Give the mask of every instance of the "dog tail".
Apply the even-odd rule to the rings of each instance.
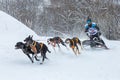
[[[80,47],[81,45],[81,49],[83,49],[82,44],[82,43],[78,38],[78,43]]]
[[[47,48],[47,50],[50,54],[52,52]]]
[[[66,47],[67,47],[63,41],[64,40],[61,40],[61,44],[65,46]]]

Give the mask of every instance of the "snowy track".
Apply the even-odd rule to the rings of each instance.
[[[45,60],[45,63],[42,65],[40,65],[40,62],[34,61],[36,62],[32,64],[30,60],[25,56],[21,50],[15,50],[14,47],[15,49],[14,45],[19,41],[23,41],[25,37],[26,37],[30,34],[33,35],[35,40],[41,40],[46,44],[47,37],[40,37],[38,36],[32,31],[16,20],[10,16],[0,11],[0,38],[0,76],[0,80],[120,80],[120,52],[119,54],[120,48],[120,41],[111,41],[105,40],[106,43],[110,49],[111,50],[98,49],[94,49],[94,50],[89,48],[84,50],[80,50],[81,54],[77,56],[75,55],[74,54],[71,49],[66,49],[64,46],[60,49],[56,48],[56,52],[54,52],[54,51],[50,45],[48,46],[49,48],[52,52],[51,53],[47,53],[47,58],[48,56],[49,60]]]

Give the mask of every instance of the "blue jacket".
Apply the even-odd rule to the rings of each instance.
[[[91,27],[87,25],[89,24],[86,24],[85,27],[85,32],[88,32],[88,29],[91,28],[95,28],[99,31],[99,27],[97,27],[97,24],[93,22],[92,23]]]
[[[90,35],[96,35],[94,34],[98,33],[99,29],[99,27],[97,27],[97,24],[93,22],[92,23],[91,25],[86,24],[85,27],[85,32],[89,32]]]

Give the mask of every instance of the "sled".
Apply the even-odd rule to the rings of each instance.
[[[103,48],[108,49],[108,47],[107,47],[102,39],[98,40],[96,37],[92,40],[84,40],[82,43],[84,49],[86,46],[90,46],[92,48]]]

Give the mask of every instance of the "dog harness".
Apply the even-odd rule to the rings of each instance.
[[[78,43],[78,38],[76,38],[76,43]]]
[[[32,44],[30,44],[31,50],[35,53],[37,53],[36,44],[36,42],[34,40]]]
[[[71,40],[73,44],[71,47],[73,50],[75,48],[74,43],[74,42],[75,41]]]
[[[40,43],[40,46],[42,50],[43,44],[44,43]]]

